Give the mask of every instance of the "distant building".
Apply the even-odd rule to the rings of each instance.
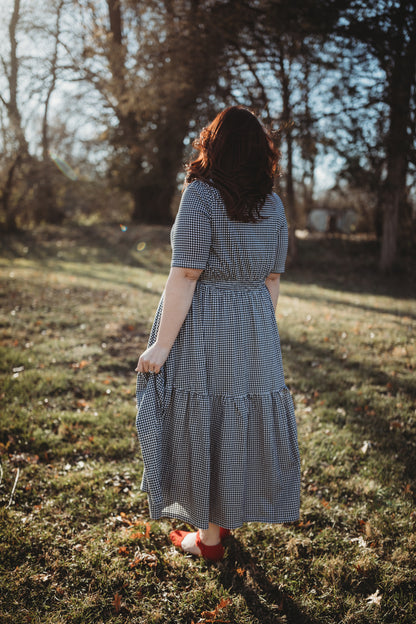
[[[331,232],[350,233],[355,230],[358,217],[355,211],[351,210],[341,211],[340,211],[321,208],[312,210],[309,214],[307,225],[310,230],[323,233]]]

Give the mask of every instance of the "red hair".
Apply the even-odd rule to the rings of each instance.
[[[218,189],[223,199],[228,216],[234,220],[245,222],[256,222],[262,218],[261,211],[267,196],[273,189],[274,178],[278,170],[280,154],[274,146],[270,134],[266,131],[253,113],[241,106],[233,106],[225,109],[206,127],[202,131],[199,137],[193,143],[194,148],[199,151],[198,157],[186,166],[186,185],[199,178]]]

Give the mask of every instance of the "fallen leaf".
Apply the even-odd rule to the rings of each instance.
[[[158,562],[157,557],[154,550],[148,553],[137,550],[135,554],[133,561],[129,565],[130,568],[133,568],[137,566],[142,563],[150,567],[156,567]]]
[[[208,621],[217,621],[216,618],[219,612],[220,611],[227,606],[232,603],[232,599],[224,599],[224,597],[213,611],[206,611],[201,613],[201,617]]]
[[[376,592],[367,597],[366,600],[369,605],[380,605],[381,599],[382,599],[382,595],[379,593],[379,589],[377,589]]]
[[[361,536],[357,538],[351,538],[350,541],[353,542],[357,542],[359,547],[363,549],[367,548],[367,543],[363,537]]]
[[[117,592],[114,597],[114,602],[113,602],[116,613],[119,613],[121,608],[121,597]]]
[[[407,351],[405,347],[403,346],[397,346],[393,348],[392,353],[393,357],[397,357],[399,358],[407,356]]]
[[[391,421],[389,425],[390,430],[395,429],[400,429],[404,428],[404,423],[398,420],[393,420],[395,421]]]
[[[360,449],[363,454],[367,454],[367,453],[371,446],[371,442],[369,441],[364,441],[363,445],[362,445],[361,449]]]
[[[91,363],[87,360],[82,360],[79,362],[75,362],[71,364],[71,367],[74,369],[82,369],[90,364]]]
[[[87,409],[89,406],[88,402],[84,399],[79,399],[76,404],[78,408],[80,408]]]
[[[36,574],[31,577],[34,581],[42,582],[46,582],[50,579],[51,575],[46,573],[38,573],[40,574]]]
[[[118,553],[123,556],[127,556],[129,555],[129,551],[128,551],[127,547],[123,546],[119,548]]]

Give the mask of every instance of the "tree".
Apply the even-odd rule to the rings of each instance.
[[[411,116],[412,96],[416,83],[416,6],[414,2],[389,0],[374,0],[365,3],[357,0],[346,13],[348,24],[339,29],[342,34],[365,43],[385,74],[386,82],[383,99],[388,109],[388,127],[385,139],[385,156],[386,174],[382,184],[381,202],[383,213],[383,222],[379,268],[384,271],[392,269],[396,258],[399,229],[400,208],[406,200],[406,181],[409,163],[414,146],[411,131]]]
[[[1,191],[1,200],[3,211],[5,215],[5,224],[6,230],[16,229],[16,211],[11,201],[11,195],[15,178],[19,169],[28,158],[29,153],[28,144],[22,124],[21,114],[18,103],[18,80],[20,64],[17,52],[17,32],[20,15],[20,0],[14,0],[13,8],[8,28],[10,48],[9,61],[1,57],[1,63],[3,67],[8,90],[8,99],[0,93],[0,100],[6,110],[9,121],[8,131],[5,135],[4,144],[4,152],[6,156],[6,172]]]
[[[50,0],[41,16],[34,18],[31,3],[14,0],[8,30],[9,59],[2,55],[3,80],[9,97],[0,94],[0,102],[6,112],[8,124],[4,118],[3,145],[3,163],[1,197],[5,229],[9,230],[16,229],[20,219],[60,223],[64,217],[63,212],[57,209],[54,180],[56,176],[56,169],[49,156],[49,108],[52,95],[55,89],[59,73],[58,58],[58,51],[60,44],[60,23],[65,0]],[[37,64],[31,55],[26,52],[18,53],[19,40],[25,44],[28,34],[33,42],[46,44],[46,48],[52,43],[52,53]],[[41,126],[39,134],[41,138],[41,159],[30,149],[27,137],[27,128],[29,117],[41,114]],[[30,84],[28,87],[28,72],[30,72]],[[50,26],[54,17],[55,25]],[[26,120],[22,118],[26,112]]]
[[[265,10],[266,18],[262,35],[263,39],[261,43],[257,39],[256,56],[260,54],[264,61],[270,64],[270,70],[275,76],[281,97],[281,109],[276,119],[280,125],[281,134],[286,160],[284,178],[285,201],[290,225],[288,258],[291,263],[295,260],[297,252],[295,230],[299,224],[299,211],[295,188],[295,151],[298,147],[298,157],[309,174],[310,190],[313,184],[314,172],[317,151],[316,138],[317,132],[313,128],[317,121],[317,116],[311,114],[309,93],[306,88],[313,70],[325,66],[324,56],[316,53],[317,47],[321,48],[331,35],[341,12],[349,6],[350,0],[321,0],[317,2],[310,0],[290,2],[271,2]]]
[[[97,27],[99,6],[91,2],[82,9],[92,16],[90,32],[85,36],[82,67],[85,77],[91,81],[112,109],[113,117],[108,137],[114,151],[111,168],[112,179],[131,193],[134,201],[133,220],[162,223],[171,223],[170,203],[176,190],[178,165],[181,161],[184,147],[183,142],[201,99],[217,83],[218,69],[228,49],[243,30],[254,24],[259,12],[249,1],[240,4],[238,13],[231,4],[220,1],[208,2],[201,0],[167,0],[148,2],[144,9],[142,3],[107,0],[107,28]]]

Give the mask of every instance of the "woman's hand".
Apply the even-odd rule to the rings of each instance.
[[[159,373],[161,368],[165,362],[169,354],[170,349],[162,347],[155,343],[144,352],[142,354],[139,359],[135,371],[141,373]]]

